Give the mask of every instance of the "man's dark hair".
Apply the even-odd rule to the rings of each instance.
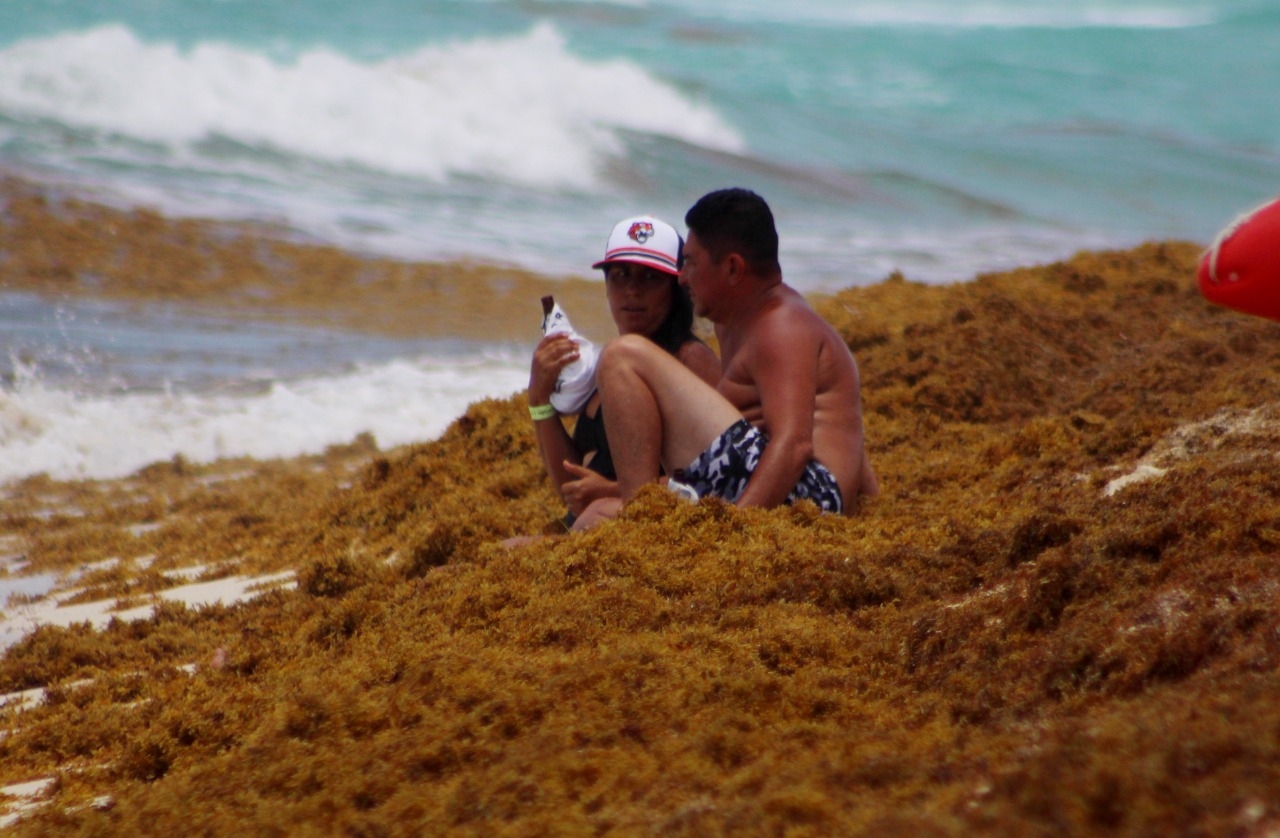
[[[754,273],[768,276],[780,273],[778,258],[778,236],[771,210],[763,198],[748,189],[731,188],[711,192],[701,197],[685,215],[685,224],[717,262],[734,252],[742,256]]]

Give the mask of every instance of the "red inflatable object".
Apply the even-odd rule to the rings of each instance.
[[[1222,231],[1201,259],[1198,272],[1198,283],[1202,295],[1210,301],[1239,311],[1280,321],[1280,199],[1276,199],[1238,218]]]

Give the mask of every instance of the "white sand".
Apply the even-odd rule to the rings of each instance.
[[[163,602],[181,602],[190,607],[216,603],[228,604],[249,599],[271,588],[295,586],[292,571],[260,576],[234,576],[207,582],[195,582],[159,592],[151,597],[152,602],[117,611],[115,599],[68,605],[61,604],[76,595],[77,590],[60,591],[35,602],[9,608],[0,622],[0,649],[11,645],[39,625],[67,626],[86,622],[98,629],[115,619],[124,620],[145,619],[153,614],[155,606]],[[42,797],[55,779],[46,777],[0,788],[0,829],[6,828],[45,802]],[[47,695],[44,688],[36,688],[0,695],[0,713],[21,712],[41,704]],[[176,569],[167,575],[187,579],[201,575],[204,567]],[[196,664],[188,664],[178,668],[192,675],[197,669]],[[61,685],[65,688],[83,685],[90,681],[79,681]],[[103,798],[91,805],[106,805],[110,800]]]
[[[7,804],[8,810],[0,816],[0,828],[5,828],[11,825],[19,819],[26,813],[42,805],[42,801],[36,799],[45,792],[54,781],[53,778],[42,778],[36,780],[0,787],[0,805]]]
[[[1241,449],[1241,456],[1280,458],[1280,403],[1274,403],[1250,410],[1224,409],[1205,420],[1186,424],[1175,429],[1160,440],[1137,463],[1131,471],[1108,482],[1104,488],[1104,495],[1109,497],[1132,485],[1161,477],[1181,462],[1195,455],[1219,449],[1229,444]]]
[[[272,587],[292,587],[293,570],[262,576],[233,576],[206,582],[195,582],[158,592],[150,597],[151,602],[117,611],[117,601],[112,599],[65,605],[65,601],[74,597],[80,591],[72,590],[55,593],[34,602],[7,607],[0,622],[0,649],[7,648],[40,625],[68,626],[87,622],[95,628],[102,628],[113,619],[132,621],[149,618],[157,605],[166,602],[180,602],[190,607],[219,603],[230,604],[249,599]],[[187,577],[200,574],[202,567],[176,570],[173,575]]]

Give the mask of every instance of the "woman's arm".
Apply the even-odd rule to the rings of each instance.
[[[552,334],[542,339],[534,350],[528,389],[528,402],[531,410],[548,404],[560,371],[579,357],[576,344],[564,334]],[[543,418],[533,420],[536,440],[545,469],[559,492],[567,482],[576,479],[564,468],[564,461],[581,464],[581,456],[576,450],[558,414],[553,412]]]
[[[589,506],[600,499],[621,497],[617,482],[609,479],[586,467],[571,462],[564,465],[565,471],[571,475],[571,479],[561,486],[561,494],[571,512],[576,516],[581,514]]]

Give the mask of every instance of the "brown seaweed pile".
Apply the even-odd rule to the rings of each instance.
[[[477,403],[436,442],[382,453],[365,442],[289,463],[158,464],[123,482],[61,484],[33,478],[0,500],[0,535],[20,540],[34,568],[108,557],[253,570],[297,569],[298,586],[230,607],[161,607],[152,619],[102,630],[40,628],[0,660],[0,692],[45,687],[44,704],[2,716],[0,785],[53,776],[43,804],[14,826],[17,834],[428,834],[1269,835],[1280,829],[1280,583],[1280,326],[1208,306],[1193,290],[1194,245],[1170,243],[1102,253],[937,288],[895,278],[814,301],[854,349],[863,371],[869,445],[885,491],[847,519],[819,515],[809,504],[762,513],[646,491],[613,524],[507,551],[497,541],[522,532],[555,532],[560,509],[540,467],[521,397]],[[101,587],[123,597],[140,581],[124,571]]]
[[[0,287],[49,295],[88,296],[138,302],[161,300],[209,312],[371,332],[397,337],[519,338],[540,317],[537,299],[552,292],[572,311],[579,329],[592,337],[608,337],[613,331],[599,282],[539,277],[520,270],[477,264],[408,263],[382,258],[368,258],[333,247],[308,243],[284,228],[193,219],[169,219],[149,209],[116,210],[0,173]]]

